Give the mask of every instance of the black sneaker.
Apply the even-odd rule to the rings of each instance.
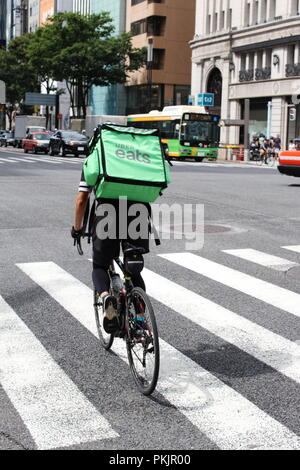
[[[106,297],[102,299],[103,305],[103,313],[104,311],[103,320],[103,325],[104,329],[107,333],[112,334],[116,332],[119,328],[119,324],[117,306],[117,301],[114,296],[110,295],[107,295]]]

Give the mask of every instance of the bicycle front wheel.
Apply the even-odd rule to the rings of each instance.
[[[160,356],[159,353],[159,342],[157,326],[153,308],[147,295],[141,288],[134,288],[131,292],[127,307],[128,331],[128,336],[126,341],[129,364],[135,381],[138,388],[144,395],[148,396],[152,394],[157,384],[159,373]],[[144,318],[143,323],[136,318]]]
[[[98,333],[99,338],[101,343],[104,348],[104,349],[109,350],[112,346],[114,339],[114,334],[108,334],[105,330],[103,326],[103,307],[101,303],[98,295],[96,291],[94,289],[94,304],[95,316]]]
[[[268,166],[274,166],[275,162],[275,158],[271,156],[267,158],[266,162]]]

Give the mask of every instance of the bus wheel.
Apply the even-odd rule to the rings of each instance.
[[[203,162],[204,158],[205,157],[202,157],[198,158],[194,158],[195,162]]]

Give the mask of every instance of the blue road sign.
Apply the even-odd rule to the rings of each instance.
[[[200,93],[202,94],[198,94],[198,105],[201,106],[214,106],[214,96],[216,95],[209,93]]]

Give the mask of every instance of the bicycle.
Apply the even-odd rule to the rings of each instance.
[[[269,149],[268,148],[267,153],[256,155],[254,162],[255,160],[257,165],[262,166],[265,164],[268,166],[274,166],[276,159],[274,155],[274,153],[272,149]]]
[[[144,249],[131,247],[124,249],[124,262],[119,258],[113,259],[108,271],[110,278],[110,293],[116,297],[118,307],[119,327],[118,331],[112,334],[106,333],[103,327],[103,304],[96,291],[94,291],[94,304],[96,323],[100,341],[105,350],[109,351],[113,344],[115,338],[121,338],[126,342],[127,354],[130,367],[133,377],[138,388],[141,393],[147,396],[151,395],[154,391],[158,382],[160,360],[158,330],[153,308],[149,299],[145,291],[133,285],[131,276],[141,272],[144,266],[143,254],[145,253]],[[114,262],[118,265],[124,276],[124,283],[116,272],[114,266]],[[141,314],[145,318],[143,323],[137,319]]]

